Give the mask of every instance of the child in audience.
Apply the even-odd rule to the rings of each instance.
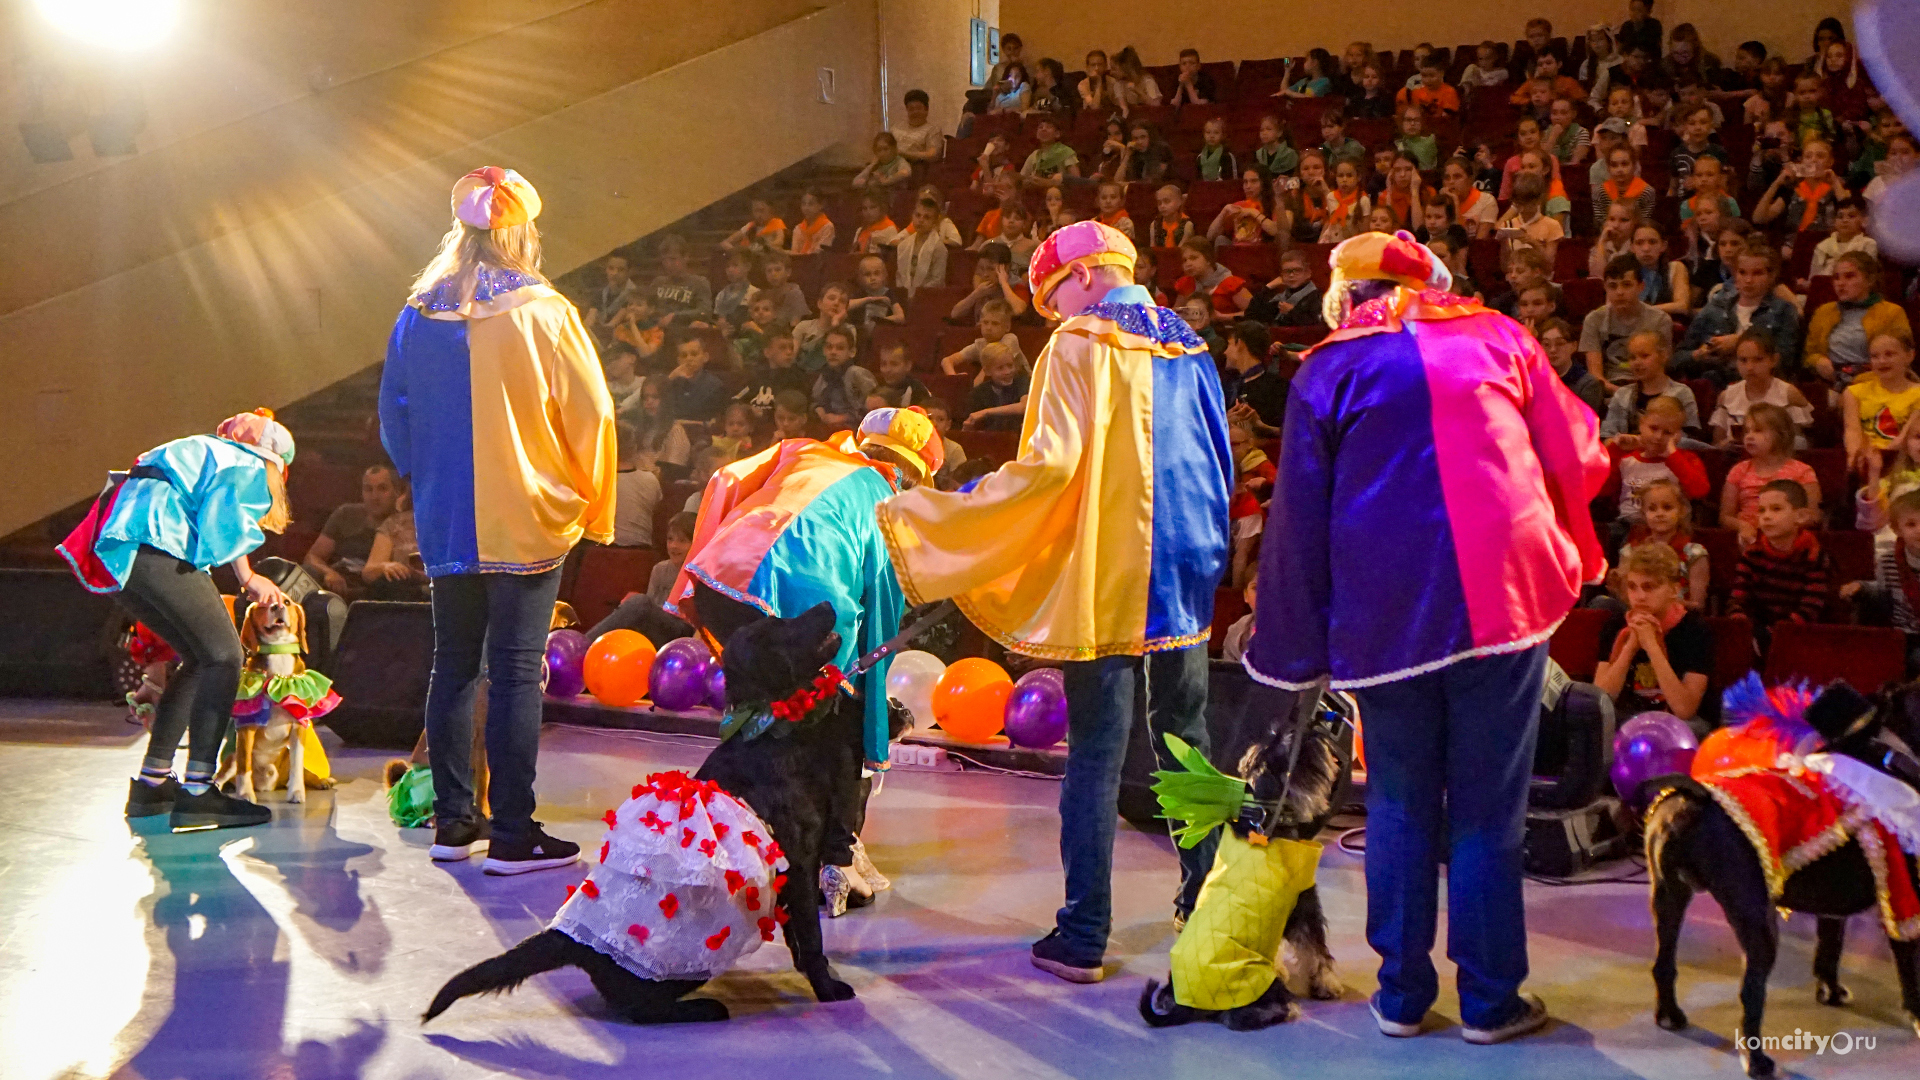
[[[1335,188],[1327,194],[1325,202],[1325,222],[1318,242],[1322,244],[1336,244],[1364,230],[1366,220],[1372,209],[1372,202],[1361,189],[1357,162],[1342,159],[1334,168]]]
[[[799,367],[808,372],[818,372],[826,363],[826,335],[831,330],[849,325],[849,289],[843,282],[831,282],[822,287],[819,297],[817,316],[794,325],[793,334],[799,353]]]
[[[1584,102],[1589,93],[1578,81],[1563,73],[1561,56],[1551,51],[1534,55],[1529,75],[1530,83],[1545,84],[1553,98]],[[1517,93],[1511,100],[1516,105],[1526,103]]]
[[[1637,331],[1627,341],[1628,367],[1632,380],[1619,388],[1610,400],[1607,414],[1601,426],[1601,435],[1616,445],[1641,445],[1642,437],[1628,434],[1640,426],[1642,416],[1656,399],[1671,399],[1682,412],[1681,430],[1698,430],[1700,426],[1696,401],[1690,388],[1670,378],[1666,371],[1670,348],[1670,331]]]
[[[1453,281],[1450,291],[1454,294],[1484,302],[1482,290],[1472,277],[1466,261],[1471,242],[1465,230],[1457,223],[1448,228],[1444,234],[1429,241],[1429,247],[1449,268]]]
[[[953,305],[948,317],[953,323],[977,320],[979,307],[990,300],[998,300],[1005,304],[1016,318],[1026,313],[1030,307],[1024,284],[1013,276],[1010,251],[1005,244],[994,242],[983,249],[974,269],[973,290]]]
[[[1141,286],[1150,292],[1156,305],[1164,307],[1170,306],[1170,301],[1158,283],[1157,259],[1151,246],[1137,250],[1134,268],[1134,283]]]
[[[984,353],[989,345],[1002,344],[1008,348],[1021,371],[1031,371],[1030,363],[1024,355],[1018,338],[1012,331],[1013,311],[1004,299],[989,299],[980,305],[978,324],[981,336],[973,342],[941,359],[941,369],[947,375],[965,374],[968,369],[978,368],[975,386],[985,379]]]
[[[1003,235],[1006,211],[1009,201],[1017,201],[1018,183],[1009,176],[1002,176],[996,180],[990,193],[993,204],[975,224],[973,240],[967,245],[967,250],[977,251],[993,240],[1008,241],[1012,238]]]
[[[1554,96],[1552,83],[1543,79],[1529,79],[1515,92],[1514,97],[1523,110],[1523,117],[1537,122],[1544,131],[1549,119]]]
[[[950,475],[952,470],[966,463],[968,458],[964,448],[950,437],[952,423],[948,405],[940,399],[930,397],[925,406],[925,410],[932,425],[941,438],[944,451],[944,463],[940,472],[941,477]]]
[[[1906,633],[1908,679],[1920,671],[1920,614],[1916,613],[1913,597],[1920,596],[1920,490],[1911,490],[1893,499],[1887,513],[1892,533],[1890,537],[1876,537],[1874,580],[1846,582],[1839,590],[1841,598],[1855,600],[1862,624],[1894,627]]]
[[[1395,147],[1390,145],[1380,147],[1374,150],[1371,156],[1372,166],[1364,175],[1362,185],[1369,198],[1377,205],[1381,195],[1385,191],[1393,164],[1401,152]]]
[[[753,411],[756,424],[762,425],[771,420],[777,398],[783,392],[792,391],[804,394],[809,392],[815,380],[813,376],[796,365],[797,348],[791,333],[783,329],[778,329],[766,339],[760,361],[747,367],[743,386],[734,396],[734,402],[745,405]]]
[[[755,412],[747,405],[736,400],[727,405],[722,414],[722,433],[712,437],[711,446],[721,451],[723,463],[749,456],[756,451],[753,435]]]
[[[1551,266],[1541,250],[1531,245],[1521,245],[1507,253],[1504,277],[1509,289],[1488,306],[1512,318],[1517,308],[1519,292],[1530,285],[1551,281]]]
[[[875,325],[883,322],[893,325],[902,325],[905,321],[904,309],[898,293],[887,286],[887,270],[884,259],[875,253],[861,257],[856,269],[856,283],[847,300],[849,318],[864,333],[870,334]]]
[[[1610,223],[1609,216],[1613,206],[1623,206],[1627,212],[1624,219],[1627,224],[1650,219],[1657,201],[1657,192],[1640,177],[1633,152],[1629,147],[1622,145],[1609,150],[1606,157],[1607,179],[1592,191],[1596,223],[1601,226],[1604,235]],[[1622,240],[1619,246],[1624,250],[1627,236],[1623,234],[1615,238]]]
[[[685,478],[691,453],[691,441],[684,426],[667,410],[663,390],[665,380],[656,376],[644,380],[641,393],[641,410],[630,419],[640,441],[640,452],[652,461],[664,484]]]
[[[1842,428],[1850,472],[1867,472],[1870,460],[1879,458],[1882,451],[1891,448],[1920,404],[1920,381],[1913,376],[1914,342],[1905,331],[1888,331],[1871,337],[1868,349],[1868,370],[1856,377],[1841,393]],[[1877,475],[1877,460],[1872,467]]]
[[[640,406],[642,381],[636,374],[638,358],[634,347],[625,342],[617,341],[606,349],[602,363],[603,371],[616,416],[624,419],[632,415]]]
[[[774,437],[776,441],[807,437],[811,414],[808,393],[796,390],[782,390],[776,397],[773,411]]]
[[[886,199],[881,195],[870,192],[863,195],[860,202],[860,227],[856,232],[849,249],[856,253],[874,254],[891,245],[901,232],[888,215]]]
[[[1794,445],[1799,446],[1805,441],[1798,433],[1812,422],[1811,406],[1797,386],[1775,376],[1778,359],[1777,345],[1773,336],[1765,330],[1750,330],[1740,333],[1735,349],[1735,367],[1740,378],[1719,393],[1715,410],[1708,423],[1715,447],[1728,448],[1742,441],[1751,408],[1763,403],[1784,409],[1795,429]]]
[[[810,312],[801,289],[790,280],[791,264],[785,253],[776,251],[765,256],[762,265],[762,274],[767,284],[763,292],[768,295],[774,305],[773,318],[790,326],[807,319]]]
[[[985,378],[974,386],[969,396],[969,413],[963,424],[965,429],[1019,430],[1024,416],[1031,379],[1016,362],[1013,350],[1003,342],[992,342],[981,351],[981,365]]]
[[[1365,146],[1345,133],[1346,118],[1343,110],[1337,107],[1329,107],[1321,113],[1320,126],[1323,139],[1321,151],[1330,169],[1342,162],[1351,162],[1356,166],[1356,180],[1359,167],[1368,154]]]
[[[1260,144],[1254,152],[1254,164],[1269,178],[1295,173],[1299,165],[1300,155],[1288,142],[1285,126],[1277,116],[1270,114],[1262,117],[1259,123]]]
[[[1368,63],[1361,68],[1358,82],[1359,94],[1348,98],[1345,108],[1351,117],[1366,119],[1387,119],[1395,114],[1395,95],[1385,87],[1384,73],[1379,63]]]
[[[1669,547],[1679,557],[1684,581],[1683,601],[1692,610],[1704,610],[1710,578],[1710,559],[1705,547],[1693,541],[1691,503],[1675,480],[1662,477],[1648,483],[1642,493],[1642,519],[1640,524],[1633,526],[1619,552],[1618,565],[1625,565],[1635,547],[1651,544]]]
[[[1560,221],[1543,211],[1548,185],[1545,177],[1530,172],[1516,177],[1511,208],[1497,221],[1496,236],[1508,242],[1510,251],[1514,245],[1523,242],[1540,250],[1550,266],[1554,263],[1560,241],[1566,234]]]
[[[1751,406],[1748,410],[1741,444],[1749,457],[1735,464],[1723,484],[1720,514],[1721,526],[1737,528],[1742,548],[1752,544],[1759,528],[1759,494],[1775,481],[1788,480],[1802,485],[1810,508],[1820,505],[1820,487],[1811,467],[1793,457],[1798,430],[1787,409],[1763,402]]]
[[[1586,35],[1588,51],[1574,75],[1575,79],[1593,89],[1587,100],[1596,111],[1602,111],[1615,72],[1623,62],[1624,58],[1609,28],[1602,24],[1597,24],[1589,28]]]
[[[1804,146],[1808,141],[1819,140],[1831,144],[1839,134],[1833,115],[1825,106],[1825,89],[1823,80],[1816,74],[1803,73],[1795,79],[1792,100],[1783,118],[1793,136],[1795,145]]]
[[[1734,279],[1732,288],[1718,288],[1693,318],[1679,347],[1679,369],[1686,378],[1705,378],[1722,386],[1734,379],[1731,367],[1741,334],[1760,332],[1772,335],[1774,355],[1790,364],[1798,357],[1799,313],[1795,303],[1774,293],[1780,261],[1779,252],[1764,242],[1756,240],[1743,247],[1733,259]]]
[[[675,347],[676,366],[666,378],[663,390],[666,414],[679,421],[704,423],[714,418],[727,400],[725,389],[719,378],[707,369],[710,359],[704,339],[693,334],[679,340]]]
[[[1861,194],[1870,209],[1878,205],[1889,185],[1913,170],[1920,161],[1920,140],[1913,135],[1904,132],[1889,137],[1887,157],[1875,167],[1875,176],[1867,184]]]
[[[1096,195],[1097,219],[1127,236],[1130,241],[1135,239],[1134,225],[1125,207],[1125,188],[1122,183],[1107,181],[1099,184]]]
[[[1032,255],[1039,243],[1031,213],[1023,201],[1016,197],[1003,202],[1001,209],[1002,216],[1001,239],[1008,245],[1012,271],[1016,279],[1022,281],[1026,279]]]
[[[793,255],[808,255],[826,252],[832,247],[835,237],[835,225],[825,216],[823,200],[817,191],[809,189],[803,192],[800,201],[800,220],[793,226],[789,252]]]
[[[750,366],[760,363],[770,337],[776,333],[790,334],[790,328],[775,319],[773,299],[765,290],[756,290],[746,304],[746,317],[739,326],[732,340],[734,349],[744,365]]]
[[[836,326],[826,332],[823,344],[825,365],[820,371],[812,391],[814,415],[829,433],[855,427],[865,412],[864,403],[878,383],[872,372],[853,363],[857,343],[854,331],[848,326]]]
[[[1241,585],[1248,580],[1257,564],[1259,542],[1267,515],[1261,501],[1271,496],[1277,468],[1257,443],[1250,421],[1229,421],[1230,449],[1235,461],[1235,483],[1230,499],[1229,512],[1232,541],[1227,586]]]
[[[1259,321],[1281,326],[1324,326],[1322,293],[1312,279],[1308,259],[1304,251],[1294,248],[1281,255],[1278,276],[1267,284],[1268,293],[1257,301],[1263,307]]]
[[[1451,205],[1454,220],[1466,230],[1470,239],[1492,239],[1499,215],[1497,199],[1474,186],[1470,162],[1456,155],[1447,161],[1442,169],[1443,187],[1439,197]]]
[[[755,261],[750,253],[743,250],[729,253],[724,268],[726,283],[714,296],[714,311],[720,330],[728,336],[734,335],[746,317],[748,300],[759,291],[750,280]]]
[[[1273,95],[1277,97],[1302,98],[1326,97],[1332,90],[1333,61],[1330,53],[1323,49],[1315,48],[1308,51],[1298,78]],[[1288,73],[1292,74],[1292,59],[1286,60]]]
[[[1464,69],[1460,82],[1463,93],[1470,99],[1478,89],[1498,87],[1509,82],[1510,71],[1499,62],[1498,44],[1490,40],[1481,42],[1475,49],[1475,60]]]
[[[1044,117],[1036,125],[1035,133],[1039,145],[1028,157],[1021,170],[1023,185],[1029,188],[1045,188],[1057,185],[1069,177],[1078,178],[1081,174],[1077,156],[1071,147],[1060,141],[1060,126],[1052,117]]]
[[[1249,571],[1242,597],[1248,610],[1229,626],[1222,640],[1221,658],[1232,663],[1242,663],[1246,648],[1252,636],[1253,624],[1253,614],[1257,593],[1257,567]]]
[[[1679,260],[1666,260],[1667,240],[1660,228],[1650,223],[1643,223],[1635,227],[1631,248],[1640,284],[1641,301],[1671,316],[1689,314],[1692,294],[1691,281],[1687,266]]]
[[[1724,167],[1727,163],[1725,150],[1711,141],[1712,125],[1710,111],[1703,106],[1677,113],[1681,141],[1670,154],[1670,165],[1674,181],[1673,194],[1686,195],[1694,190],[1689,182],[1696,164],[1702,157],[1713,157]]]
[[[872,144],[872,154],[869,162],[851,181],[855,189],[891,190],[909,182],[912,177],[912,162],[899,152],[896,138],[892,133],[883,131],[875,135]]]
[[[1616,437],[1609,442],[1619,453],[1601,497],[1617,497],[1618,521],[1623,523],[1617,539],[1625,537],[1627,527],[1641,523],[1641,498],[1647,484],[1662,476],[1677,482],[1688,500],[1706,498],[1710,488],[1704,464],[1695,453],[1678,447],[1686,419],[1681,404],[1672,398],[1658,397],[1650,400],[1640,418],[1638,435]]]
[[[1167,104],[1175,106],[1186,104],[1209,104],[1217,100],[1217,91],[1212,76],[1202,68],[1199,53],[1194,48],[1182,49],[1178,56],[1179,73],[1176,79],[1176,86]]]
[[[1453,207],[1451,202],[1440,197],[1422,205],[1422,223],[1414,231],[1415,239],[1424,244],[1429,243],[1435,238],[1443,235],[1446,230],[1454,224]]]
[[[1699,737],[1711,732],[1711,724],[1697,714],[1716,660],[1711,632],[1700,614],[1681,600],[1686,573],[1671,545],[1644,543],[1633,548],[1619,568],[1627,611],[1603,627],[1601,639],[1602,656],[1594,674],[1594,684],[1615,701],[1615,715],[1622,721],[1646,712],[1663,711],[1687,721]]]
[[[1203,127],[1203,144],[1196,156],[1196,168],[1199,179],[1203,181],[1215,181],[1231,179],[1239,173],[1235,155],[1225,146],[1226,134],[1225,120],[1221,116],[1208,119]]]
[[[1266,185],[1263,174],[1257,167],[1249,167],[1241,171],[1242,200],[1224,205],[1208,229],[1207,238],[1219,246],[1234,245],[1258,245],[1270,242],[1281,233],[1281,225],[1265,203]]]
[[[1599,235],[1595,237],[1589,250],[1588,277],[1602,278],[1606,266],[1616,258],[1625,255],[1632,258],[1631,241],[1633,232],[1639,223],[1631,202],[1614,202],[1609,205],[1605,215],[1599,223]]]
[[[1375,200],[1375,207],[1387,209],[1396,228],[1411,230],[1422,227],[1425,222],[1425,207],[1437,203],[1436,192],[1422,183],[1418,164],[1413,155],[1404,150],[1396,154],[1389,172],[1386,187]],[[1443,219],[1441,228],[1447,223]]]
[[[1150,122],[1136,119],[1129,127],[1127,139],[1113,179],[1125,182],[1140,182],[1158,184],[1164,180],[1172,164],[1172,151]]]
[[[1245,280],[1235,275],[1225,266],[1217,263],[1213,243],[1203,238],[1193,238],[1182,244],[1180,250],[1184,275],[1175,281],[1175,292],[1178,299],[1184,302],[1195,294],[1209,300],[1214,319],[1227,320],[1238,318],[1251,302],[1252,297]]]
[[[1195,295],[1178,302],[1174,309],[1207,347],[1218,366],[1224,368],[1226,364],[1227,345],[1224,337],[1213,326],[1214,315],[1212,306],[1203,296]]]
[[[877,382],[870,394],[882,399],[885,407],[927,406],[932,400],[931,392],[911,371],[912,366],[904,343],[895,342],[881,348],[877,363]]]
[[[1530,332],[1537,335],[1546,320],[1555,317],[1555,311],[1560,301],[1558,287],[1549,282],[1533,284],[1518,291],[1514,318]]]
[[[1577,166],[1584,162],[1590,149],[1592,136],[1588,129],[1578,123],[1575,103],[1571,98],[1555,98],[1549,109],[1548,129],[1543,133],[1543,145],[1562,166]]]
[[[750,220],[721,241],[721,248],[725,251],[743,250],[760,253],[783,250],[786,233],[786,223],[775,216],[772,204],[766,199],[760,198],[750,201]]]
[[[1432,170],[1439,165],[1439,149],[1436,137],[1427,130],[1426,112],[1419,105],[1412,105],[1402,110],[1399,120],[1399,134],[1393,143],[1399,152],[1410,156],[1422,171]]]
[[[1589,372],[1585,364],[1575,362],[1578,345],[1578,333],[1566,320],[1556,317],[1548,317],[1535,330],[1535,335],[1564,385],[1590,409],[1597,418],[1605,413],[1607,406],[1607,395],[1604,385]]]
[[[690,272],[688,265],[688,245],[684,238],[676,234],[671,234],[662,239],[656,252],[660,270],[649,286],[661,325],[684,329],[705,329],[712,317],[713,297],[711,284],[705,276]]]
[[[1889,331],[1911,336],[1909,321],[1903,308],[1877,293],[1884,273],[1877,259],[1863,252],[1851,252],[1835,259],[1832,283],[1836,299],[1816,308],[1809,318],[1804,350],[1805,366],[1834,385],[1843,387],[1866,371],[1870,363],[1869,351],[1874,338]]]
[[[1429,55],[1419,65],[1418,86],[1409,85],[1396,95],[1396,106],[1414,105],[1420,108],[1434,121],[1459,114],[1461,107],[1459,92],[1445,82],[1445,68],[1434,55]]]
[[[1103,180],[1119,180],[1121,167],[1128,156],[1129,125],[1117,116],[1108,120],[1100,152],[1094,166],[1092,175]]]
[[[1807,490],[1798,482],[1782,479],[1766,484],[1755,497],[1756,538],[1745,550],[1736,569],[1727,613],[1747,616],[1753,625],[1757,649],[1762,655],[1770,643],[1772,626],[1780,622],[1810,623],[1819,621],[1828,600],[1833,561],[1813,531],[1802,523],[1811,503]]]
[[[940,234],[941,215],[937,201],[922,198],[916,205],[909,231],[895,241],[896,257],[896,285],[910,300],[920,288],[946,286],[948,250]]]
[[[1845,183],[1835,171],[1832,145],[1824,140],[1812,139],[1803,144],[1797,167],[1782,170],[1763,194],[1755,207],[1754,222],[1763,226],[1783,216],[1788,228],[1795,231],[1832,227],[1839,200],[1849,196]],[[1793,180],[1790,194],[1784,194],[1781,187]]]
[[[1680,202],[1680,216],[1683,223],[1709,206],[1717,207],[1725,219],[1732,219],[1740,217],[1740,206],[1726,191],[1726,177],[1725,168],[1718,159],[1709,155],[1703,155],[1695,161],[1691,175],[1681,186],[1691,192]]]
[[[614,340],[633,346],[642,370],[653,371],[656,366],[654,361],[664,341],[665,332],[655,308],[654,298],[649,291],[642,290],[633,294],[625,306],[615,314],[610,324]]]
[[[1158,214],[1150,228],[1150,247],[1158,248],[1177,247],[1193,236],[1195,226],[1184,212],[1185,192],[1176,184],[1168,183],[1159,187],[1154,195]]]
[[[1847,197],[1836,201],[1833,214],[1833,232],[1814,246],[1808,277],[1830,276],[1836,259],[1843,254],[1854,251],[1862,251],[1878,258],[1877,240],[1865,232],[1867,221],[1865,203],[1858,197]],[[1809,281],[1804,279],[1795,284],[1799,291],[1805,292]]]
[[[1399,225],[1390,209],[1382,203],[1376,203],[1370,211],[1366,221],[1366,231],[1390,235],[1398,229]]]
[[[618,472],[616,482],[613,547],[651,549],[653,544],[655,510],[662,494],[660,481],[641,449],[637,432],[631,424],[622,421],[616,424]]]
[[[592,302],[583,318],[583,323],[596,334],[597,340],[603,345],[610,339],[612,319],[631,299],[639,290],[639,283],[633,279],[630,260],[624,255],[616,253],[602,259],[601,267],[604,278],[604,285],[593,294]]]
[[[1010,159],[1010,142],[1004,134],[995,134],[986,141],[969,181],[969,188],[977,194],[993,196],[996,201],[1007,197],[997,191],[1002,181],[1011,181],[1017,188],[1019,172]]]
[[[1511,201],[1514,181],[1521,171],[1522,161],[1521,155],[1527,151],[1547,152],[1544,143],[1544,124],[1528,116],[1521,118],[1516,127],[1515,142],[1516,150],[1502,166],[1499,196],[1502,201]],[[1557,160],[1553,166],[1557,171]]]

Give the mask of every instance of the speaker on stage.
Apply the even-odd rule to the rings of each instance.
[[[1256,683],[1239,663],[1210,659],[1207,714],[1211,762],[1229,775],[1238,775],[1238,763],[1248,747],[1264,739],[1276,718],[1283,716],[1292,708],[1295,695]],[[1151,791],[1156,764],[1146,715],[1144,677],[1136,681],[1134,714],[1121,782],[1119,802],[1120,816],[1141,829],[1165,832],[1166,823],[1158,818],[1159,806]]]
[[[68,697],[110,699],[116,697],[113,670],[119,636],[131,622],[109,594],[95,594],[83,588],[68,569],[0,569],[0,695],[22,697]]]
[[[402,749],[412,748],[424,726],[424,710],[433,653],[432,612],[429,604],[361,600],[350,606],[328,673],[342,703],[322,720],[350,745]]]

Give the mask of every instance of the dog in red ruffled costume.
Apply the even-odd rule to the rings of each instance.
[[[1920,859],[1920,768],[1910,750],[1920,732],[1920,683],[1895,692],[1878,706],[1839,682],[1814,697],[1781,687],[1762,693],[1754,683],[1729,690],[1728,717],[1746,722],[1728,731],[1729,738],[1765,744],[1748,757],[1773,763],[1714,771],[1704,747],[1691,778],[1674,778],[1654,800],[1646,820],[1646,852],[1659,945],[1653,969],[1660,1027],[1679,1031],[1689,1024],[1675,997],[1676,943],[1694,892],[1705,889],[1720,904],[1746,956],[1736,1046],[1749,1077],[1773,1076],[1775,1062],[1759,1047],[1767,980],[1777,954],[1779,931],[1776,908],[1812,914],[1819,920],[1813,968],[1818,1002],[1839,1007],[1851,998],[1837,976],[1847,916],[1876,910],[1889,936],[1906,1012],[1920,1032]]]

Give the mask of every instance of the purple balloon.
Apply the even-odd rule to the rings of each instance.
[[[584,633],[570,628],[562,628],[551,632],[547,640],[545,655],[547,673],[546,694],[558,698],[571,698],[579,695],[585,688],[584,661],[589,645]]]
[[[1671,713],[1661,712],[1647,712],[1634,717],[1621,726],[1616,734],[1615,743],[1616,756],[1624,745],[1636,736],[1647,734],[1656,744],[1676,749],[1683,748],[1698,749],[1698,739],[1687,723]]]
[[[1058,669],[1035,669],[1020,678],[1008,700],[1005,714],[1004,731],[1014,745],[1035,748],[1046,748],[1058,744],[1067,734],[1068,720],[1066,700]]]
[[[706,698],[711,655],[705,644],[694,637],[673,640],[658,651],[650,672],[649,695],[656,707],[674,711],[682,711],[702,703]]]
[[[1665,733],[1644,729],[1629,735],[1626,742],[1617,746],[1615,760],[1610,770],[1610,777],[1619,796],[1630,804],[1637,804],[1643,794],[1639,789],[1645,781],[1659,776],[1675,774],[1688,775],[1697,747],[1677,747],[1666,744]]]
[[[706,683],[706,704],[713,708],[723,711],[727,708],[725,671],[720,663],[710,663]]]

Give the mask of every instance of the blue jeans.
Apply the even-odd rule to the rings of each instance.
[[[480,675],[483,649],[490,683],[485,735],[493,835],[503,838],[525,838],[533,829],[535,767],[542,714],[541,687],[545,646],[562,572],[557,568],[539,574],[479,573],[435,577],[431,585],[435,647],[426,710],[426,732],[435,793],[434,812],[439,826],[473,818],[475,812],[471,762],[473,686]]]
[[[1448,865],[1449,958],[1455,962],[1463,1023],[1474,1028],[1494,1028],[1513,1020],[1523,1008],[1517,992],[1528,973],[1522,879],[1524,824],[1548,647],[1543,643],[1522,652],[1465,660],[1428,674],[1355,691],[1361,710],[1368,772],[1366,858],[1369,943],[1381,957],[1378,1004],[1386,1019],[1417,1023],[1438,997],[1438,977],[1430,955],[1436,936],[1439,862],[1444,854]]]
[[[1133,718],[1136,680],[1145,672],[1148,721],[1157,761],[1162,769],[1178,768],[1160,737],[1170,731],[1204,753],[1209,751],[1206,717],[1208,662],[1204,645],[1137,656],[1116,656],[1065,664],[1063,674],[1069,717],[1069,752],[1060,800],[1061,856],[1065,877],[1066,904],[1057,913],[1057,929],[1075,960],[1101,961],[1111,929],[1113,841],[1116,829],[1120,780]],[[1211,837],[1193,848],[1179,851],[1182,883],[1175,907],[1189,913],[1214,857],[1217,840]]]

